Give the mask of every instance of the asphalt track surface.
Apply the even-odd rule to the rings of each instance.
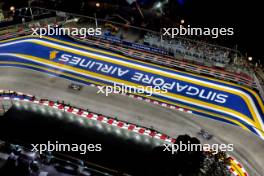
[[[146,85],[155,86],[155,83],[147,83],[142,79],[138,80],[141,75],[153,78],[162,82],[161,80],[165,81],[170,88],[169,92],[165,93],[154,94],[151,98],[174,105],[191,109],[194,113],[216,119],[236,125],[240,126],[257,134],[264,139],[263,132],[255,129],[264,129],[264,106],[262,101],[256,93],[250,89],[234,84],[222,81],[185,73],[178,71],[151,64],[144,63],[122,56],[107,52],[103,52],[95,48],[81,46],[67,42],[48,37],[45,37],[41,39],[28,36],[27,37],[1,42],[0,49],[1,65],[15,65],[18,67],[24,67],[36,70],[40,70],[61,76],[87,83],[93,83],[101,85],[113,85],[115,82],[119,84],[124,83],[130,86]],[[207,93],[207,98],[203,96]],[[218,97],[221,93],[221,99]],[[200,92],[199,96],[196,92]],[[195,91],[196,93],[190,91]]]
[[[52,100],[62,100],[75,106],[87,109],[87,108],[98,113],[111,116],[126,121],[147,127],[154,127],[155,129],[172,137],[176,137],[180,134],[189,134],[193,136],[197,136],[197,132],[202,128],[207,130],[215,136],[209,142],[202,139],[198,136],[203,143],[217,143],[234,144],[234,152],[229,153],[242,163],[250,175],[259,176],[264,175],[264,168],[262,167],[264,162],[264,154],[263,150],[264,146],[264,142],[257,136],[238,127],[221,122],[174,110],[169,109],[120,95],[111,95],[107,97],[101,94],[97,94],[98,89],[93,87],[86,86],[79,92],[68,89],[68,85],[72,82],[63,78],[59,78],[38,72],[15,68],[0,68],[0,89],[13,90],[31,94]]]

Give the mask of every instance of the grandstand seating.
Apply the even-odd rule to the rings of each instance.
[[[177,53],[174,57],[170,56],[169,53],[163,45],[162,49],[155,45],[152,50],[146,49],[144,47],[148,48],[148,45],[145,46],[141,44],[145,42],[137,39],[131,44],[129,43],[131,36],[127,35],[123,32],[120,32],[111,37],[107,37],[103,36],[101,37],[89,36],[88,38],[84,39],[79,36],[72,36],[74,38],[93,45],[96,44],[98,47],[110,49],[111,50],[138,59],[163,65],[174,68],[182,69],[186,71],[191,72],[202,74],[220,79],[225,80],[247,86],[253,88],[257,88],[254,78],[253,73],[248,71],[243,63],[236,61],[236,64],[229,63],[238,60],[236,51],[224,47],[220,47],[199,42],[198,41],[200,53],[202,50],[208,51],[207,56],[209,52],[211,58],[215,58],[209,61],[203,57],[201,59],[197,59],[196,55],[200,54],[194,51],[190,52],[186,49],[182,47],[182,53],[179,48],[182,46],[176,47]],[[95,27],[91,22],[87,22],[85,23],[74,23],[72,22],[64,24],[65,27]],[[181,39],[182,41],[188,41],[188,45],[197,46],[197,42]],[[101,27],[103,32],[108,34],[106,29],[101,25],[97,25]],[[156,44],[161,42],[152,42]],[[133,27],[131,30],[136,31]],[[220,60],[218,56],[222,56]],[[126,37],[123,39],[124,34]],[[149,30],[147,34],[149,35]],[[140,43],[135,43],[137,41]]]
[[[161,47],[169,51],[174,53],[175,55],[179,54],[183,54],[194,60],[200,60],[197,62],[205,62],[205,61],[214,63],[218,63],[219,67],[221,65],[222,67],[229,63],[230,63],[231,59],[230,54],[229,56],[230,49],[225,48],[207,44],[200,42],[193,41],[185,39],[177,38],[173,40],[171,39],[166,39],[164,36],[161,40],[161,37],[148,33],[144,37],[144,42],[147,43],[152,46],[156,46]]]
[[[151,53],[144,51],[145,52],[131,49],[124,46],[115,45],[111,45],[111,42],[108,42],[104,40],[97,39],[95,43],[94,37],[93,39],[83,39],[79,36],[74,36],[74,38],[82,41],[87,43],[91,45],[95,45],[98,47],[110,49],[115,52],[120,52],[124,55],[135,58],[141,60],[151,62],[158,64],[167,66],[169,67],[181,69],[186,71],[191,72],[202,74],[218,78],[232,82],[237,83],[248,86],[248,87],[257,88],[253,78],[247,75],[243,74],[238,74],[221,70],[208,67],[195,64],[186,62],[182,60],[176,59],[172,57],[166,57]]]

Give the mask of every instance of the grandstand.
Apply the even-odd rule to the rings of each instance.
[[[79,21],[67,21],[62,25],[65,27],[75,27],[79,28],[84,27],[101,27],[104,35],[100,37],[89,36],[85,39],[77,36],[71,36],[75,39],[85,42],[89,44],[96,45],[102,48],[107,48],[115,52],[121,53],[121,54],[145,61],[167,66],[170,67],[209,76],[247,86],[258,91],[263,92],[256,83],[255,75],[254,72],[247,62],[247,59],[237,50],[188,39],[178,38],[171,40],[164,39],[159,33],[141,28],[130,26],[114,22],[75,15],[71,14]],[[109,23],[114,25],[118,30],[112,34],[112,28],[106,27]]]

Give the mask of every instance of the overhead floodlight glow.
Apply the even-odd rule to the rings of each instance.
[[[115,131],[117,135],[121,135],[122,134],[121,129],[117,128],[116,127]]]
[[[180,24],[184,24],[185,22],[185,20],[183,18],[180,22],[182,23]]]
[[[14,103],[17,108],[21,109],[21,104],[18,102],[16,102]]]
[[[144,140],[145,143],[149,144],[150,142],[150,138],[149,137],[145,137]]]
[[[125,131],[124,136],[127,138],[131,138],[131,132],[129,131]]]
[[[23,108],[26,110],[30,109],[29,108],[29,105],[27,104],[23,104]]]
[[[70,115],[69,114],[68,118],[71,122],[74,121],[74,117]]]
[[[62,113],[58,111],[57,110],[56,117],[61,120],[63,117]]]
[[[135,137],[134,135],[135,140],[139,142],[140,140],[141,142],[141,139],[140,135],[136,134],[135,133]]]
[[[10,11],[15,11],[15,7],[13,6],[11,6],[10,9]]]
[[[78,118],[78,122],[82,125],[84,125],[84,120],[82,118]]]
[[[160,2],[158,2],[155,6],[156,9],[158,9],[162,7],[162,3]]]
[[[101,123],[97,123],[96,126],[99,130],[103,130],[103,127]]]
[[[94,124],[92,120],[88,120],[88,124],[87,122],[88,126],[94,126]]]
[[[46,109],[42,107],[43,108],[40,108],[42,114],[45,114],[46,113]]]
[[[109,125],[106,126],[106,130],[109,134],[110,133],[113,131],[111,126]]]
[[[36,106],[32,106],[32,110],[35,112],[37,112],[38,108]]]
[[[50,109],[48,111],[49,115],[54,116],[54,111]]]
[[[157,139],[155,143],[154,141],[154,145],[157,146],[161,146],[163,144],[159,141]]]

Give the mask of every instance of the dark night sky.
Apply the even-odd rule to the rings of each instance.
[[[233,27],[234,29],[235,35],[231,37],[220,37],[220,44],[226,46],[233,47],[237,44],[239,50],[244,54],[247,52],[248,56],[253,56],[255,60],[261,60],[264,64],[264,55],[262,52],[262,44],[264,33],[262,29],[263,16],[262,1],[258,0],[254,0],[250,1],[244,0],[240,1],[234,0],[169,0],[171,4],[171,8],[175,8],[175,16],[186,19],[184,20],[193,27],[197,26],[212,27]],[[125,5],[127,0],[97,0],[100,1],[104,1],[110,3],[114,3]],[[71,9],[81,1],[86,1],[84,0],[66,1],[70,6]],[[137,0],[143,4],[150,4],[154,1],[165,1],[163,0]],[[20,3],[27,0],[3,0],[9,3]],[[75,7],[78,9],[80,7]]]
[[[226,45],[234,46],[236,44],[238,45],[238,49],[242,51],[243,53],[247,52],[247,54],[253,56],[257,59],[264,60],[264,55],[262,52],[262,48],[263,34],[264,32],[262,28],[263,16],[262,1],[249,1],[241,0],[243,1],[227,0],[185,0],[184,12],[182,14],[186,16],[191,22],[190,23],[194,24],[218,26],[219,25],[225,27],[234,27],[235,31],[235,36],[226,38]],[[180,1],[176,0],[174,1]]]

